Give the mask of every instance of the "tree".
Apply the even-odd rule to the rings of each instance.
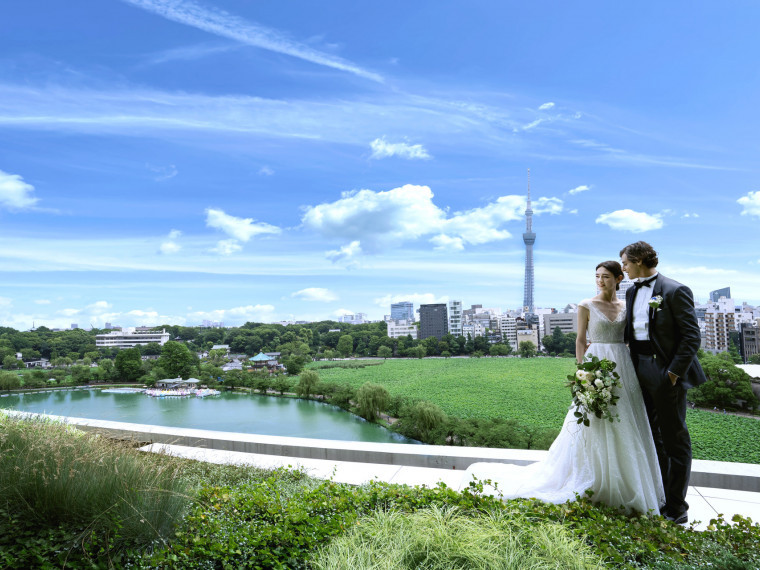
[[[412,437],[421,441],[427,441],[431,432],[444,424],[447,420],[447,416],[440,407],[433,403],[425,401],[419,401],[409,409],[408,415],[401,420],[407,422],[406,429],[411,428],[412,433],[417,434]]]
[[[289,375],[294,376],[300,374],[303,369],[305,365],[306,361],[304,357],[299,355],[291,355],[284,360],[284,364],[287,372]]]
[[[359,415],[370,421],[375,421],[383,410],[387,407],[390,397],[389,393],[383,386],[367,382],[359,388],[356,394],[357,407]]]
[[[169,377],[174,378],[180,377],[184,379],[190,378],[191,375],[198,372],[198,359],[196,355],[190,351],[184,343],[173,341],[169,341],[164,344],[158,363],[164,370]]]
[[[531,341],[523,341],[519,343],[518,353],[521,357],[526,358],[535,357],[537,354],[536,345]]]
[[[388,347],[383,345],[378,348],[377,352],[377,356],[381,358],[386,359],[392,356],[392,349]]]
[[[3,360],[3,369],[8,370],[13,370],[19,368],[19,363],[15,356],[11,355],[7,355]]]
[[[117,354],[114,364],[116,372],[120,380],[127,382],[134,382],[142,376],[140,349],[134,348],[122,350]]]
[[[290,379],[283,375],[278,375],[275,379],[272,387],[281,395],[290,390],[291,388],[291,384]]]
[[[0,390],[10,390],[19,388],[21,384],[19,376],[17,373],[5,372],[0,372]]]
[[[760,353],[753,355],[748,358],[748,363],[751,364],[760,364]]]
[[[295,388],[296,394],[300,397],[309,398],[310,394],[312,393],[319,382],[319,376],[317,372],[313,370],[305,370],[300,376],[299,381]]]
[[[351,335],[342,335],[339,340],[337,347],[337,351],[345,358],[352,354],[354,349],[353,338]]]
[[[490,356],[504,356],[508,355],[511,351],[509,346],[501,343],[497,343],[499,344],[494,344],[490,346],[489,351]]]

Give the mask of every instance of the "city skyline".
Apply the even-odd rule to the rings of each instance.
[[[559,307],[594,295],[594,267],[632,241],[647,240],[660,252],[660,271],[690,286],[699,302],[712,291],[729,286],[735,299],[760,306],[760,175],[757,158],[759,76],[753,73],[757,4],[741,0],[728,8],[680,1],[631,7],[593,1],[582,6],[487,2],[469,6],[425,2],[360,5],[340,0],[325,6],[298,0],[286,5],[244,3],[233,0],[111,0],[95,3],[30,0],[3,5],[0,65],[0,325],[25,330],[33,326],[198,324],[205,320],[237,326],[247,321],[322,320],[358,312],[380,320],[393,302],[444,303],[451,299],[501,308],[521,308],[524,294],[525,172],[531,170],[533,220],[541,232],[534,248],[535,307]]]

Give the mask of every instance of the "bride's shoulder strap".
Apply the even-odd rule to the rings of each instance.
[[[591,299],[584,299],[578,303],[578,307],[582,307],[588,310],[590,307],[592,302]]]

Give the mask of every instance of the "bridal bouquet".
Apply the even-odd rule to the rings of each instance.
[[[571,389],[573,397],[573,403],[576,407],[575,415],[578,424],[590,426],[589,413],[600,419],[606,419],[612,422],[619,417],[610,410],[610,406],[615,404],[619,398],[612,389],[620,385],[620,376],[614,371],[616,363],[607,359],[600,359],[593,355],[577,365],[577,372],[567,376],[568,380],[567,384]]]

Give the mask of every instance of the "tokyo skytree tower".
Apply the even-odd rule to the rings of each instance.
[[[532,219],[533,211],[531,207],[530,182],[530,169],[528,169],[528,183],[527,206],[525,211],[526,221],[526,230],[523,234],[523,240],[526,246],[525,265],[524,297],[523,310],[526,314],[534,314],[535,310],[534,299],[534,276],[533,253],[533,246],[536,239],[536,235],[532,230]]]

